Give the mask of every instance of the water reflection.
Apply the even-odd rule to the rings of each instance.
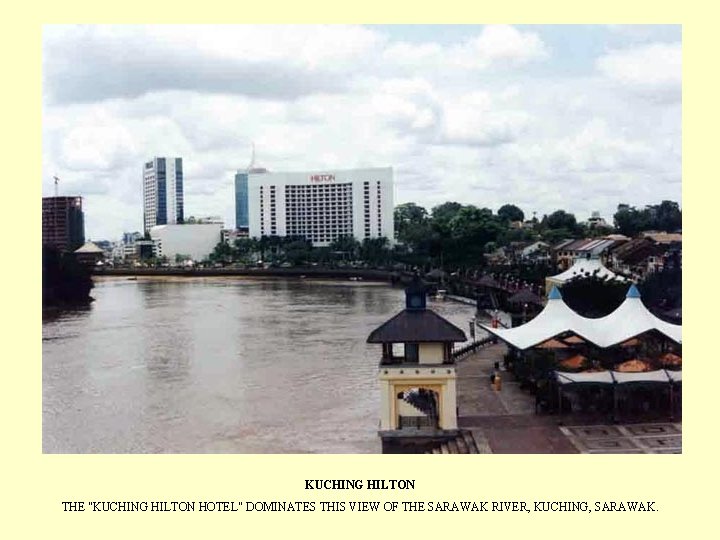
[[[382,284],[213,278],[140,279],[107,279],[97,282],[93,294],[97,299],[87,311],[58,313],[43,320],[43,443],[45,452],[224,452],[271,453],[294,452],[379,452],[376,433],[379,402],[376,379],[379,350],[365,343],[368,333],[404,306],[402,291]],[[448,302],[431,306],[466,331],[473,308]]]

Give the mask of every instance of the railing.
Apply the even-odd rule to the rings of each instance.
[[[487,345],[494,343],[496,338],[492,336],[490,336],[474,342],[452,352],[452,357],[454,361],[468,355]]]

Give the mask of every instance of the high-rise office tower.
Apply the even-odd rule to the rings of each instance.
[[[54,247],[60,251],[73,251],[85,243],[84,224],[84,216],[82,208],[82,198],[78,196],[57,196],[53,197],[42,197],[42,242],[44,246]]]
[[[248,231],[249,227],[249,197],[248,184],[249,174],[259,174],[268,173],[267,169],[255,166],[255,147],[253,143],[251,162],[245,170],[238,170],[235,176],[235,207],[236,229],[244,231]]]
[[[248,197],[248,170],[243,171],[238,171],[235,176],[235,222],[236,228],[241,230],[249,228]]]
[[[152,226],[170,224],[182,224],[184,219],[183,173],[182,158],[174,158],[157,157],[145,163],[143,171],[144,228],[145,233],[149,231]]]

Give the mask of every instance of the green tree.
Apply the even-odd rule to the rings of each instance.
[[[575,277],[564,284],[561,289],[562,298],[569,307],[584,317],[596,318],[606,316],[619,307],[626,297],[628,283],[619,280],[597,277],[598,270],[593,274]]]
[[[294,265],[300,265],[307,262],[311,259],[311,253],[313,248],[311,243],[302,237],[289,237],[283,247],[284,257],[286,261]]]
[[[545,226],[550,229],[566,229],[570,231],[575,231],[577,228],[577,222],[574,215],[563,210],[556,210],[545,219]]]
[[[634,237],[641,231],[650,229],[650,217],[649,212],[638,210],[634,207],[621,204],[614,216],[614,223],[618,232],[629,237]]]
[[[507,222],[520,221],[524,221],[524,214],[522,210],[518,207],[512,204],[505,204],[499,208],[497,214],[500,220]]]
[[[255,238],[237,238],[234,243],[234,254],[239,259],[247,262],[260,250],[259,245],[259,241]]]
[[[360,258],[364,261],[374,265],[386,264],[391,260],[391,253],[389,249],[389,242],[387,238],[383,237],[377,238],[364,238],[359,249]]]
[[[227,242],[221,241],[215,247],[209,258],[212,262],[227,263],[233,262],[233,251],[231,247]]]
[[[682,214],[677,202],[667,200],[663,200],[660,205],[655,206],[655,219],[654,228],[658,230],[670,232],[681,229],[682,227]]]
[[[358,241],[351,235],[343,235],[337,237],[329,246],[331,252],[338,254],[342,254],[341,258],[345,258],[354,259],[358,257],[360,245]]]
[[[396,236],[399,241],[405,243],[412,243],[416,238],[418,229],[426,230],[428,223],[428,215],[426,209],[413,203],[404,203],[396,207],[394,211],[394,223]]]
[[[42,251],[42,300],[43,306],[50,306],[68,304],[85,304],[91,302],[90,292],[94,285],[88,269],[77,262],[76,257],[69,253],[61,253],[53,247],[43,246]]]
[[[451,236],[454,242],[449,256],[450,262],[464,267],[482,264],[482,255],[488,242],[495,241],[502,230],[502,225],[489,208],[478,208],[472,205],[467,205],[460,209],[450,222]]]

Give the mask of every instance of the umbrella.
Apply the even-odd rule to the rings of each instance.
[[[564,369],[577,370],[584,368],[588,364],[588,360],[585,356],[577,354],[558,363],[558,367],[560,367]]]
[[[632,359],[624,362],[616,366],[614,370],[621,372],[641,372],[652,371],[653,368],[647,361],[639,359]]]
[[[634,347],[639,345],[640,341],[636,338],[632,338],[619,344],[622,347]]]
[[[585,340],[578,336],[571,336],[563,340],[565,343],[572,344],[580,344],[585,343]]]
[[[669,352],[661,356],[659,360],[663,366],[672,367],[677,367],[682,365],[682,359],[679,355]]]

